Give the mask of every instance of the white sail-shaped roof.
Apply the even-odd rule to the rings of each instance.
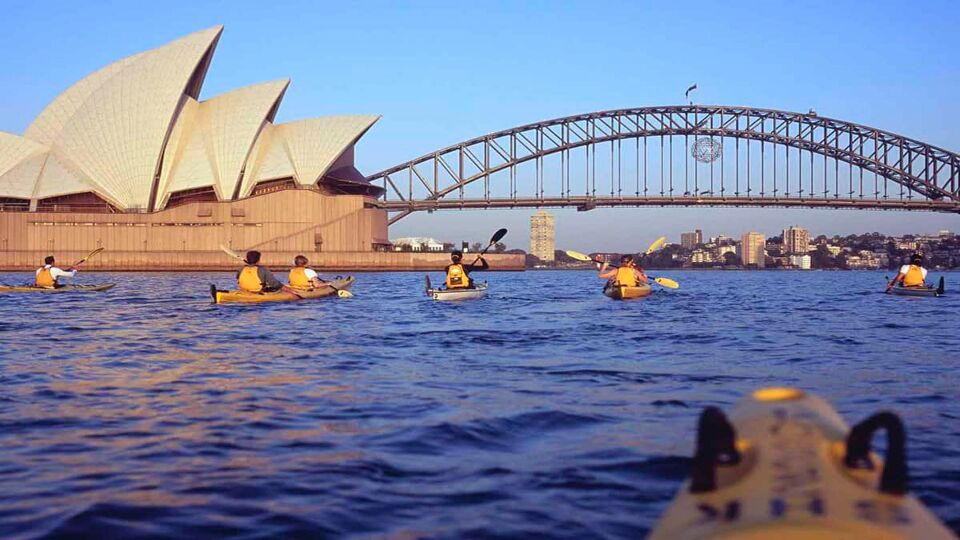
[[[276,125],[268,123],[262,130],[250,155],[246,168],[240,192],[240,197],[246,197],[250,195],[257,184],[264,181],[285,178],[291,178],[295,176],[295,170]]]
[[[240,194],[245,197],[251,193],[257,183],[278,178],[293,177],[298,184],[306,186],[314,184],[321,179],[333,163],[371,127],[381,117],[374,115],[349,115],[314,118],[269,126],[265,128],[252,154]]]
[[[0,131],[0,198],[16,198],[29,199],[40,172],[41,167],[48,148],[43,145],[22,137]]]
[[[373,115],[349,115],[314,118],[276,125],[296,171],[296,178],[299,184],[304,185],[316,184],[337,158],[361,137],[380,117]]]
[[[303,187],[316,184],[340,158],[353,162],[345,153],[378,120],[377,116],[330,116],[274,125],[273,120],[290,80],[272,81],[235,90],[200,103],[196,100],[223,27],[218,26],[183,37],[166,45],[115,62],[82,79],[54,99],[31,124],[23,137],[0,132],[0,198],[40,199],[91,192],[121,210],[156,210],[164,207],[173,193],[211,188],[221,201],[249,195],[259,182],[289,178]]]
[[[211,165],[199,159],[192,159],[186,154],[199,152],[202,158],[202,147],[197,148],[197,145],[190,145],[199,114],[200,103],[194,99],[187,98],[180,112],[176,123],[167,143],[161,169],[161,175],[157,197],[157,209],[165,206],[171,190],[171,185],[174,181],[174,174],[179,172],[181,178],[201,177],[207,180],[198,187],[211,186],[213,182]],[[183,164],[186,159],[189,168]]]
[[[57,156],[55,152],[51,152],[47,156],[39,179],[33,191],[32,198],[37,200],[54,197],[94,191],[94,187],[82,179],[82,175],[78,172],[61,157]]]
[[[238,89],[200,103],[196,113],[190,115],[189,121],[183,112],[167,149],[168,154],[176,143],[176,158],[163,173],[164,180],[158,196],[158,207],[164,207],[171,193],[186,190],[212,186],[220,200],[232,199],[242,172],[259,133],[275,110],[290,80],[279,80]]]
[[[141,54],[114,73],[89,94],[84,102],[65,123],[53,146],[79,168],[100,195],[119,207],[126,209],[148,208],[156,174],[164,146],[186,94],[197,93],[222,27],[217,27],[189,35],[162,47]]]
[[[143,53],[139,53],[113,63],[87,76],[76,83],[55,98],[34,120],[26,130],[25,136],[35,141],[50,145],[58,138],[64,126],[93,92],[122,69],[140,57]]]

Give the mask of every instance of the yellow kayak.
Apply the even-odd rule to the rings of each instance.
[[[228,291],[216,290],[215,286],[211,286],[211,294],[216,304],[233,303],[251,303],[284,302],[317,299],[335,295],[341,290],[347,291],[356,279],[349,275],[348,277],[331,281],[328,286],[305,290],[298,290],[296,294],[282,290],[268,293],[256,293],[238,290]]]
[[[17,293],[26,292],[49,293],[84,292],[100,292],[112,289],[117,284],[109,283],[110,284],[92,285],[65,285],[55,288],[50,288],[31,286],[0,286],[0,293]]]
[[[618,300],[623,300],[647,297],[652,293],[652,289],[650,285],[641,285],[632,287],[615,285],[609,283],[603,288],[603,293],[610,298]]]
[[[954,539],[954,535],[909,492],[904,431],[899,417],[889,412],[877,413],[849,430],[842,419],[823,399],[789,388],[763,388],[735,405],[728,419],[718,408],[707,408],[700,417],[696,450],[690,476],[652,533],[650,539],[856,539]],[[875,430],[886,429],[887,444],[886,463],[870,450]]]

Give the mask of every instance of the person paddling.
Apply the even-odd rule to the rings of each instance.
[[[489,265],[481,254],[477,259],[482,264],[478,266],[476,262],[468,265],[462,264],[463,252],[456,250],[451,253],[451,259],[452,263],[446,267],[446,289],[459,289],[474,288],[473,280],[469,276],[470,272],[477,271],[481,271],[489,269]]]
[[[910,264],[901,266],[896,277],[887,286],[888,291],[898,283],[901,283],[903,287],[924,287],[927,274],[927,270],[923,266],[923,258],[921,254],[915,252],[910,259]]]
[[[247,252],[244,260],[245,266],[237,274],[238,285],[241,290],[249,292],[274,292],[279,290],[284,286],[273,275],[268,269],[258,265],[262,254],[258,251],[252,250]]]
[[[616,286],[635,287],[639,284],[647,285],[650,282],[641,267],[636,266],[633,255],[621,255],[619,268],[609,268],[609,262],[603,262],[599,269],[599,278],[610,280],[612,284]]]
[[[69,267],[66,271],[55,266],[55,258],[52,256],[47,256],[44,260],[44,266],[38,269],[35,276],[35,286],[43,288],[56,288],[64,286],[59,283],[59,278],[64,277],[71,278],[75,276],[76,270],[74,266]]]
[[[297,255],[294,260],[295,267],[290,270],[288,278],[290,288],[302,290],[309,290],[313,288],[320,288],[326,285],[324,281],[320,279],[318,273],[311,268],[307,268],[308,260],[304,255]]]

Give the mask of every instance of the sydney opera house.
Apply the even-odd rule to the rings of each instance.
[[[381,188],[368,183],[354,165],[354,146],[380,117],[371,115],[328,116],[280,123],[274,121],[290,80],[281,80],[255,84],[203,100],[198,100],[223,27],[216,27],[191,34],[163,46],[122,59],[91,74],[61,93],[35,118],[22,136],[0,132],[0,268],[31,268],[51,252],[63,261],[101,246],[106,248],[99,263],[106,268],[211,268],[230,265],[218,248],[221,243],[237,249],[261,249],[275,265],[286,261],[295,253],[306,252],[314,261],[331,266],[373,266],[387,244],[387,214],[376,205]]]

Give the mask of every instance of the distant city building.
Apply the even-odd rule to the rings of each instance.
[[[404,246],[408,246],[411,251],[444,251],[444,244],[432,238],[426,237],[407,237],[397,239],[390,242],[393,244],[396,251],[401,251]]]
[[[954,236],[954,233],[949,230],[945,229],[943,229],[938,231],[938,235],[937,236],[941,238],[949,238]]]
[[[906,250],[918,250],[920,243],[915,240],[901,240],[896,243],[897,249]]]
[[[732,253],[736,255],[737,252],[736,245],[722,244],[715,247],[713,251],[714,258],[719,261],[723,261],[726,253]]]
[[[530,219],[530,252],[542,261],[555,261],[555,219],[553,215],[541,210],[535,213]]]
[[[807,270],[811,269],[811,264],[812,260],[809,255],[791,255],[789,258],[790,265],[798,268],[803,270]]]
[[[716,262],[711,252],[704,250],[698,249],[693,251],[691,258],[691,262],[695,264],[706,264]]]
[[[846,267],[849,269],[868,269],[873,270],[881,268],[883,265],[883,260],[875,253],[867,250],[863,250],[855,254],[848,255],[846,258]]]
[[[757,232],[749,232],[744,234],[741,239],[741,261],[744,266],[754,265],[760,268],[765,268],[765,236]]]
[[[842,249],[840,246],[837,246],[829,244],[825,246],[827,250],[832,256],[837,256],[841,253]]]
[[[791,226],[783,230],[782,234],[783,238],[783,253],[787,255],[801,255],[808,252],[809,236],[809,232],[804,228],[797,226]]]
[[[698,229],[693,232],[687,232],[681,234],[681,245],[684,249],[691,250],[695,248],[698,245],[702,244],[702,230]]]
[[[718,235],[718,236],[710,238],[710,243],[718,245],[732,244],[736,242],[733,238],[723,235]]]

